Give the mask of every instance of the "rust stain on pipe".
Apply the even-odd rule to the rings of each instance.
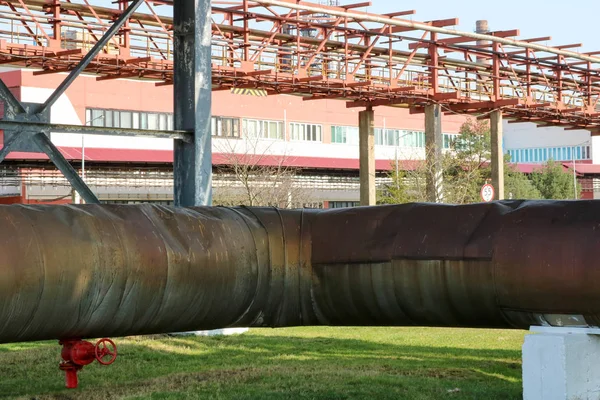
[[[270,327],[309,325],[434,326],[520,328],[543,324],[586,326],[600,325],[600,268],[595,266],[600,252],[600,203],[591,201],[567,202],[504,202],[463,206],[417,204],[336,210],[280,210],[269,208],[175,208],[148,205],[136,206],[0,206],[0,343],[52,339],[136,335],[241,326]]]

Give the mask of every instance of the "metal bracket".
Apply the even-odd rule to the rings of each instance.
[[[29,134],[30,138],[23,137],[11,144],[10,151],[39,153],[40,151],[31,138],[33,131],[41,131],[34,126],[27,126],[30,124],[49,124],[51,119],[50,116],[50,110],[46,110],[41,113],[36,113],[36,109],[41,105],[38,103],[24,103],[20,103],[25,113],[20,113],[11,118],[0,119],[0,122],[13,122],[8,126],[4,126],[4,139],[5,143],[10,141],[15,135],[26,136]]]

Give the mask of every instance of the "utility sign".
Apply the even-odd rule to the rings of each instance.
[[[480,194],[483,201],[484,202],[489,202],[493,201],[495,194],[495,190],[492,184],[486,184],[482,186]]]

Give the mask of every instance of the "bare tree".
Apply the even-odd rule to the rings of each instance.
[[[225,165],[214,179],[215,195],[214,204],[221,205],[273,206],[283,208],[302,207],[309,199],[308,193],[296,181],[298,170],[290,165],[290,157],[285,150],[281,153],[280,148],[274,149],[281,142],[245,135],[239,139],[227,139],[219,140],[215,146],[216,149],[224,159]]]

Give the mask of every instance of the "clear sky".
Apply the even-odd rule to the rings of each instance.
[[[552,40],[548,43],[540,42],[540,44],[558,45],[581,43],[585,46],[578,51],[600,51],[600,0],[574,0],[568,1],[548,0],[411,0],[371,0],[373,6],[360,10],[379,13],[415,9],[417,13],[411,17],[418,21],[437,19],[459,18],[460,24],[456,29],[466,31],[475,31],[475,21],[479,19],[487,19],[491,30],[500,30],[519,29],[523,39],[536,37],[551,36]],[[342,0],[342,4],[358,3],[362,0]]]

